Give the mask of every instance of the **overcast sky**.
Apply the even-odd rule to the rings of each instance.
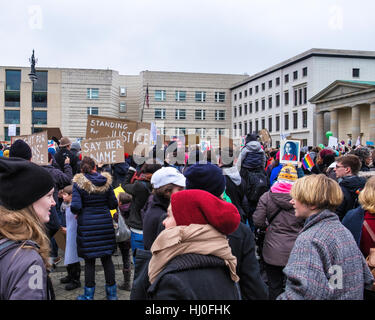
[[[143,70],[160,71],[254,74],[312,48],[375,50],[375,0],[344,1],[318,0],[143,0],[59,0],[33,1],[19,0],[7,1],[1,0],[0,5],[0,66],[29,66],[28,60],[34,47],[39,67],[84,68],[114,69],[123,74],[137,74]]]

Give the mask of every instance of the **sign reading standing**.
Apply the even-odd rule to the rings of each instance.
[[[48,144],[47,131],[42,131],[44,132],[41,132],[26,136],[19,136],[12,138],[12,143],[16,142],[15,141],[20,139],[26,142],[30,147],[32,151],[32,162],[33,162],[39,165],[48,165]]]
[[[90,115],[88,115],[87,122],[86,135],[86,139],[94,139],[106,137],[115,138],[122,138],[124,142],[124,148],[126,153],[132,153],[136,146],[136,144],[150,144],[150,134],[151,124],[138,122],[130,120],[113,118]]]
[[[117,163],[124,162],[124,139],[120,138],[101,138],[97,139],[82,140],[81,145],[82,153],[82,157],[88,156],[94,159],[97,163],[108,164],[113,164]]]

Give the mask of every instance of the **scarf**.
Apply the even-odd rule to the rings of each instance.
[[[148,270],[149,280],[151,284],[155,281],[158,275],[164,268],[170,260],[179,255],[190,253],[206,255],[214,255],[224,260],[226,265],[230,269],[231,278],[234,282],[238,282],[239,278],[236,273],[237,258],[233,256],[226,236],[218,231],[210,225],[192,224],[188,226],[178,226],[166,229],[160,233],[151,247],[152,257],[150,261]]]

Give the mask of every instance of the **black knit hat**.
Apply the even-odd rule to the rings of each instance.
[[[18,157],[27,160],[31,160],[32,156],[32,152],[30,147],[27,143],[20,139],[18,139],[11,145],[9,153],[9,157]]]
[[[53,178],[47,170],[29,161],[15,157],[14,158],[0,157],[0,201],[3,206],[11,210],[19,210],[25,208],[38,200],[48,193],[54,186]]]

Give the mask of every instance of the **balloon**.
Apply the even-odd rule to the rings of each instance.
[[[327,131],[326,133],[326,137],[329,139],[330,136],[333,136],[333,133],[331,131]]]
[[[323,149],[326,147],[322,144],[319,144],[319,147]]]

